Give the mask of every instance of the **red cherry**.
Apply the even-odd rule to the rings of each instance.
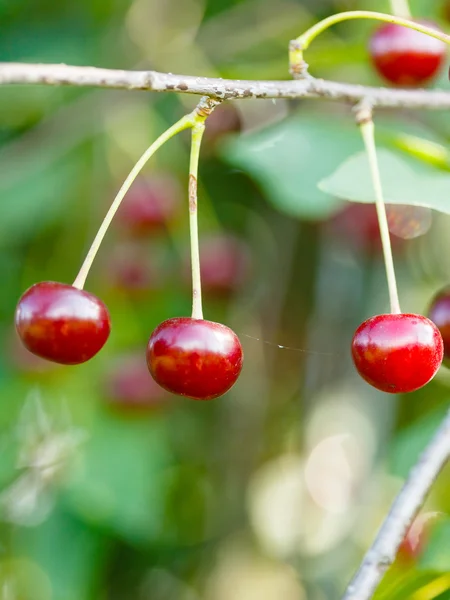
[[[387,23],[379,27],[372,36],[370,42],[370,54],[375,67],[381,76],[395,85],[417,87],[426,83],[436,75],[444,62],[446,54],[446,44],[443,42],[423,33],[395,24]],[[422,24],[427,25],[435,29],[440,29],[433,23],[423,21]]]
[[[62,364],[80,364],[92,358],[103,346],[107,340],[110,332],[110,317],[106,307],[102,301],[92,294],[69,285],[55,282],[42,282],[34,285],[23,294],[18,303],[15,315],[15,324],[20,338],[28,350],[41,357]]]
[[[146,180],[140,179],[135,182],[124,199],[118,211],[116,222],[124,229],[137,236],[146,235],[164,227],[175,217],[181,205],[183,196],[182,191],[176,179],[171,176],[160,174]]]
[[[401,393],[414,391],[422,387],[432,379],[441,365],[443,356],[443,341],[438,329],[434,323],[422,315],[412,314],[382,314],[370,318],[361,324],[355,332],[352,343],[352,352],[353,360],[357,370],[363,379],[376,388],[388,393]]]
[[[157,383],[167,390],[176,394],[199,400],[209,400],[222,395],[234,385],[241,371],[243,362],[243,352],[239,339],[231,329],[221,324],[205,320],[184,317],[169,319],[160,324],[151,335],[147,349],[147,363],[149,371]]]
[[[429,318],[438,328],[442,336],[444,344],[444,359],[450,359],[450,288],[442,289],[433,299],[428,314]]]
[[[144,356],[139,352],[119,357],[113,361],[105,379],[105,394],[111,406],[126,411],[152,411],[168,403],[169,395],[157,385],[149,373]]]

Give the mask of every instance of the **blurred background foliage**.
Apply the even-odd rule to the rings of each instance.
[[[362,145],[348,106],[324,101],[240,101],[220,107],[207,124],[200,168],[200,221],[205,317],[231,326],[241,336],[246,365],[238,383],[225,397],[210,403],[179,400],[154,386],[145,366],[145,346],[152,329],[163,319],[191,312],[186,194],[189,137],[181,134],[158,153],[134,185],[96,260],[86,288],[107,301],[114,329],[105,349],[88,364],[71,368],[49,365],[21,349],[12,326],[17,297],[32,283],[45,279],[72,282],[109,203],[136,159],[158,134],[195,105],[195,97],[37,86],[0,88],[0,319],[2,352],[0,366],[0,596],[2,600],[315,600],[337,599],[356,567],[408,471],[445,412],[450,394],[450,373],[445,367],[429,386],[405,397],[387,396],[363,383],[352,367],[349,348],[354,329],[364,318],[388,310],[388,297],[373,205],[351,204],[346,201],[373,202],[361,156]],[[72,2],[1,0],[0,60],[122,67],[236,78],[287,78],[287,43],[318,19],[347,8],[390,10],[385,0],[83,0]],[[437,210],[390,214],[402,306],[405,311],[425,312],[432,294],[450,279],[450,222],[448,214],[450,120],[447,113],[379,111],[377,132],[388,199],[393,204],[417,204]],[[436,484],[415,530],[380,588],[376,598],[450,598],[450,499],[447,469]],[[361,21],[338,25],[315,42],[306,56],[314,76],[381,86],[369,63],[366,45],[373,23]],[[449,31],[449,7],[442,0],[412,0],[413,14],[435,20]],[[448,88],[445,72],[435,86]]]

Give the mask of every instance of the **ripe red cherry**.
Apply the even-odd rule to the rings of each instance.
[[[434,322],[438,328],[442,336],[444,344],[444,359],[450,359],[450,288],[446,288],[437,294],[432,301],[428,314],[430,320]]]
[[[444,62],[446,54],[446,44],[443,42],[423,33],[395,24],[387,23],[379,27],[372,36],[370,42],[370,54],[375,67],[381,76],[395,85],[417,87],[426,83],[438,73]],[[422,21],[423,24],[438,29],[434,23]]]
[[[165,227],[176,215],[182,204],[182,191],[177,180],[171,176],[160,174],[147,179],[139,179],[132,186],[120,207],[117,214],[117,222],[120,227],[135,236],[147,235]]]
[[[41,357],[62,364],[80,364],[92,358],[103,346],[107,340],[110,332],[110,319],[108,311],[103,302],[94,295],[69,285],[55,282],[42,282],[34,285],[23,294],[18,303],[15,315],[15,324],[20,338],[28,350]]]
[[[358,372],[369,384],[385,392],[394,393],[412,392],[422,387],[432,379],[441,365],[443,356],[443,342],[437,326],[424,316],[415,314],[382,314],[370,318],[361,324],[355,332],[352,343],[352,354],[354,363]]]
[[[149,340],[146,356],[148,368],[155,381],[165,389],[173,393],[199,400],[209,400],[222,395],[234,385],[242,369],[243,353],[239,339],[231,329],[221,324],[201,319],[183,317],[166,320],[155,329]]]

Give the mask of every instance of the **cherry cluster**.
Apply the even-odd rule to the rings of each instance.
[[[198,248],[196,217],[196,196],[192,197],[190,187],[189,192],[190,204],[193,290],[194,308],[192,317],[171,318],[158,325],[150,336],[146,353],[148,371],[161,387],[175,394],[199,400],[208,400],[222,395],[234,385],[240,374],[243,362],[243,350],[237,335],[225,325],[202,319],[199,264],[195,265]],[[397,303],[391,304],[392,313],[372,316],[358,327],[352,341],[352,355],[357,371],[372,386],[389,393],[411,392],[427,384],[438,371],[444,356],[450,360],[450,288],[438,294],[431,305],[428,318],[422,315],[401,313]],[[21,296],[16,310],[15,323],[20,338],[28,350],[45,359],[67,365],[80,364],[94,357],[105,344],[110,334],[111,320],[107,307],[99,298],[83,290],[86,273],[78,276],[73,285],[48,281],[35,284]],[[394,85],[421,86],[436,76],[444,62],[446,46],[443,42],[409,28],[388,22],[377,29],[370,40],[370,53],[377,72]],[[152,230],[154,223],[172,208],[168,199],[157,207],[151,202],[138,205],[139,218],[135,221],[136,209],[131,202],[122,210],[122,223],[141,228],[144,223],[145,234]],[[383,234],[383,203],[377,207],[381,236],[387,264],[392,258],[390,243]],[[195,160],[191,160],[190,182],[196,179],[198,148]],[[390,282],[388,264],[388,284],[397,295],[395,280]],[[194,131],[198,123],[198,115],[190,125]]]
[[[429,310],[429,318],[416,314],[405,314],[395,310],[390,314],[377,315],[368,319],[357,328],[352,341],[352,357],[358,372],[371,385],[385,392],[398,393],[415,391],[429,382],[440,368],[444,356],[450,358],[450,289],[440,292],[434,299]],[[392,84],[413,87],[418,87],[431,81],[439,72],[444,63],[446,54],[446,45],[441,41],[409,28],[388,22],[377,29],[371,38],[369,49],[373,63],[379,74]],[[434,23],[421,22],[430,27],[438,29]]]

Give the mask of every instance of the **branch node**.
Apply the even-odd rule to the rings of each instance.
[[[299,39],[295,39],[290,41],[289,46],[289,71],[291,75],[294,79],[303,79],[308,77],[308,63],[304,60],[303,55],[303,43]]]
[[[206,119],[213,111],[222,101],[221,99],[215,99],[208,96],[203,96],[200,100],[195,110],[195,111],[199,117]]]
[[[353,107],[353,111],[355,115],[355,122],[359,125],[372,121],[373,117],[373,102],[368,98],[366,97],[361,100]]]

